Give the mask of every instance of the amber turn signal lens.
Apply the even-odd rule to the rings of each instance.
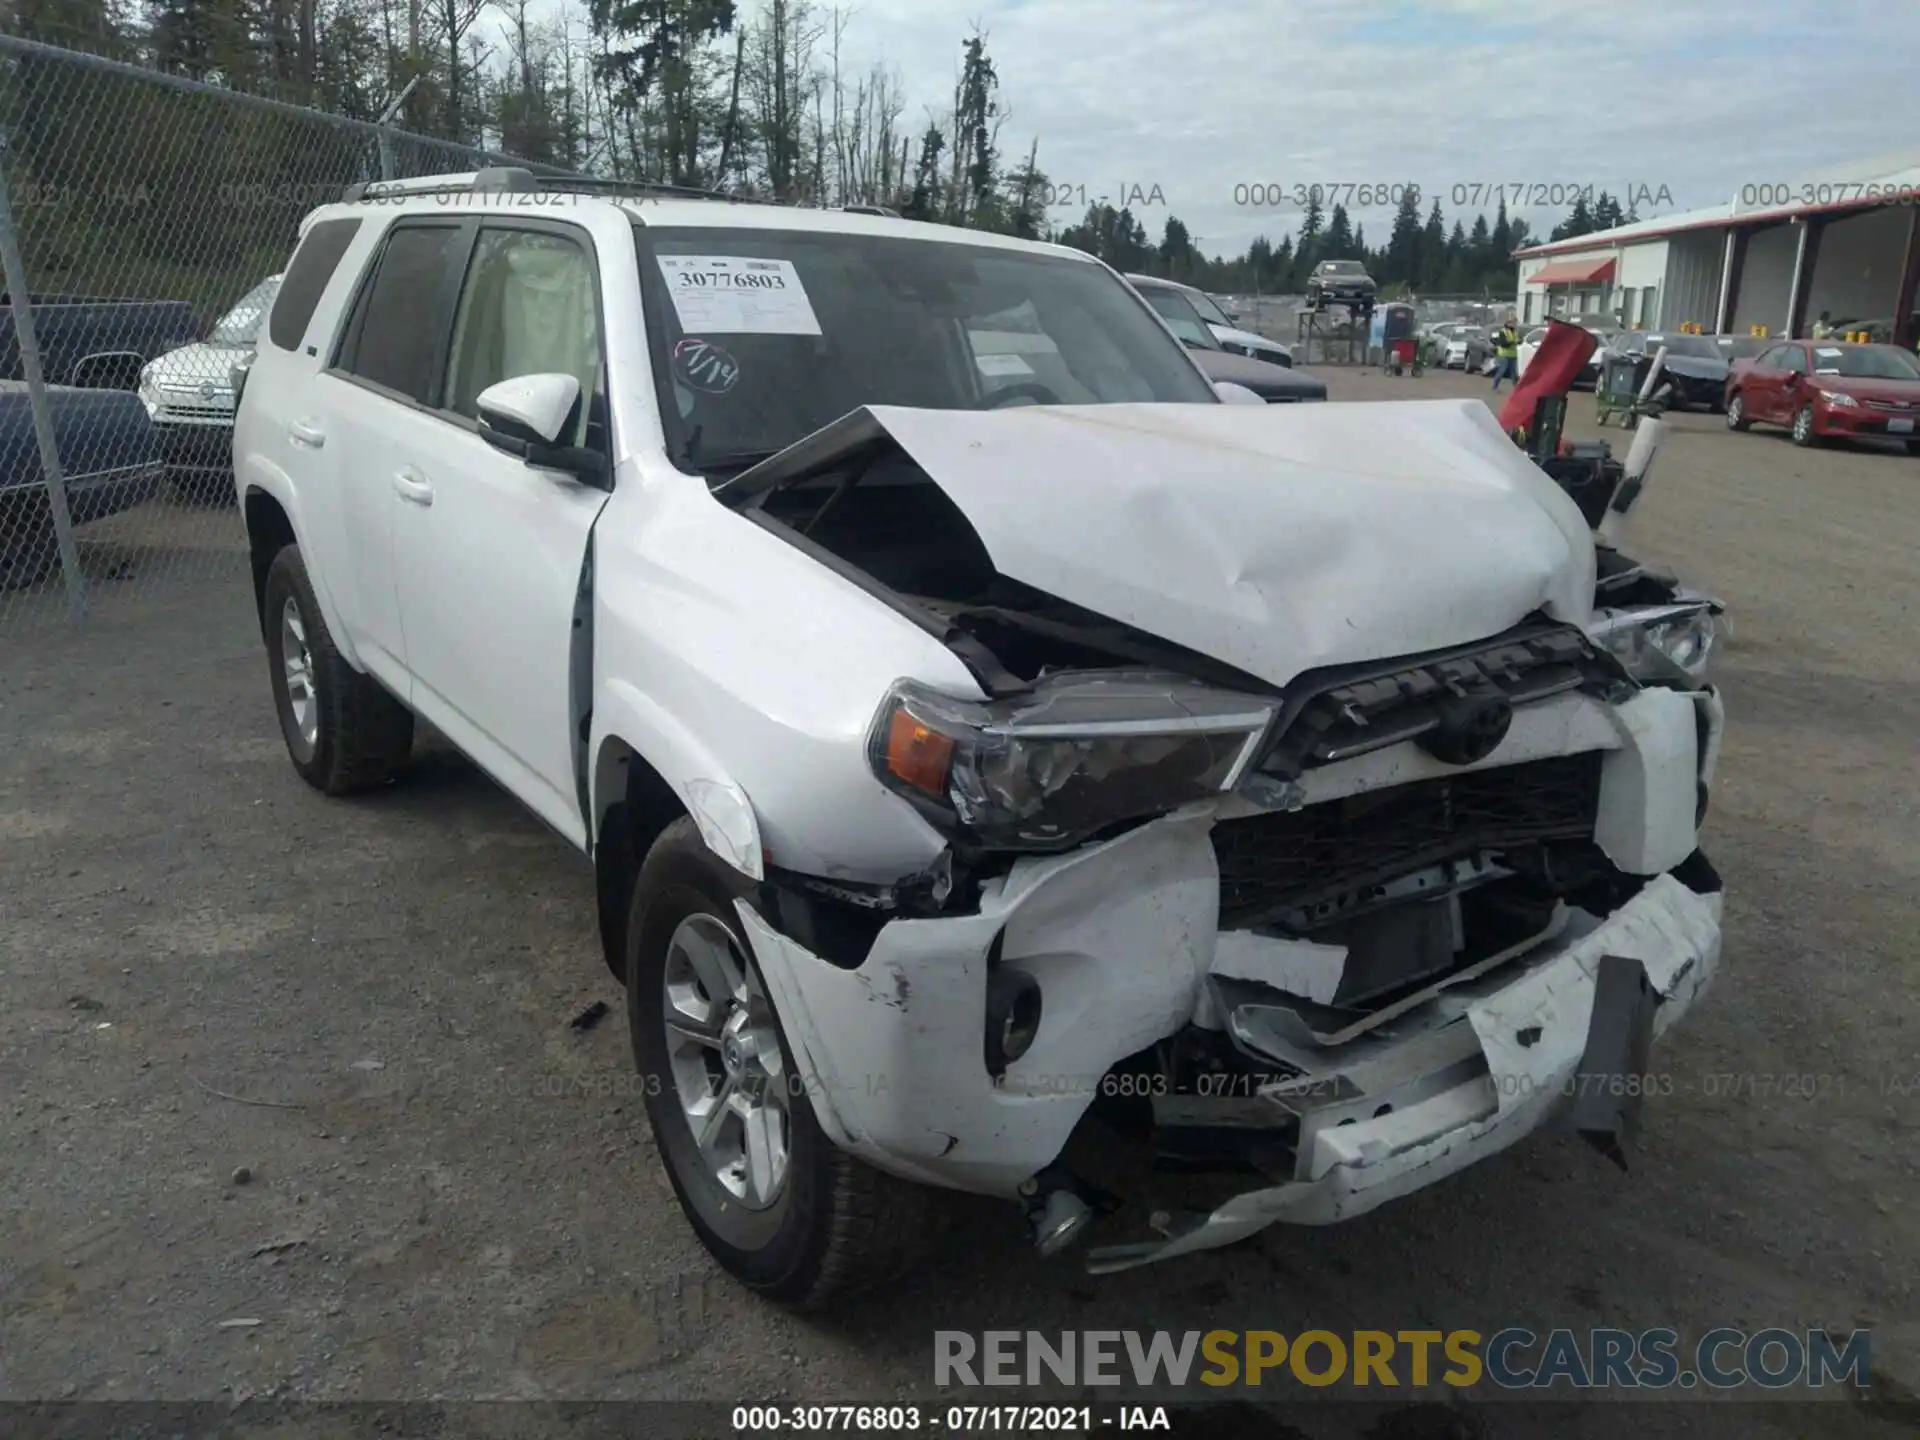
[[[922,724],[902,708],[895,710],[890,719],[886,739],[885,758],[888,771],[899,780],[936,796],[944,794],[954,748],[952,739]]]

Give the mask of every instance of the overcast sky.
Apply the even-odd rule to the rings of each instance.
[[[1072,196],[1057,220],[1077,219],[1086,199],[1159,189],[1166,204],[1137,211],[1156,242],[1168,212],[1182,218],[1207,253],[1241,253],[1251,238],[1297,227],[1296,209],[1236,205],[1236,185],[1416,184],[1453,216],[1455,187],[1493,187],[1579,185],[1640,195],[1642,215],[1727,201],[1744,184],[1805,181],[1920,142],[1920,3],[1905,0],[1313,0],[856,0],[842,68],[884,59],[903,77],[914,123],[949,100],[962,39],[975,19],[985,28],[1009,113],[1000,144],[1010,164],[1039,136],[1041,168]],[[1358,213],[1372,245],[1384,242],[1390,209]],[[1565,213],[1565,204],[1529,214],[1538,234]]]

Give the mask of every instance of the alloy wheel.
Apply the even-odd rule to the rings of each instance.
[[[670,938],[663,972],[665,1037],[669,1066],[682,1112],[710,1175],[734,1201],[752,1210],[766,1210],[779,1199],[787,1178],[791,1140],[788,1081],[771,1006],[737,936],[724,920],[699,912],[682,920]]]
[[[280,643],[282,667],[292,725],[304,758],[313,755],[318,742],[320,708],[315,679],[314,663],[297,599],[289,594],[283,606],[280,623]]]

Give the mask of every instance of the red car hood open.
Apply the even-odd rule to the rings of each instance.
[[[1574,380],[1587,365],[1598,344],[1596,337],[1582,327],[1556,320],[1549,320],[1546,335],[1539,344],[1523,376],[1500,411],[1499,420],[1502,429],[1509,432],[1531,423],[1536,403],[1541,397],[1565,395]]]

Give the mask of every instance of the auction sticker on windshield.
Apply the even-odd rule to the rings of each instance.
[[[683,330],[696,334],[773,334],[817,336],[823,332],[792,261],[726,256],[662,256],[656,256]]]
[[[983,354],[975,356],[975,363],[981,374],[990,377],[1030,376],[1035,373],[1031,366],[1017,354]]]

